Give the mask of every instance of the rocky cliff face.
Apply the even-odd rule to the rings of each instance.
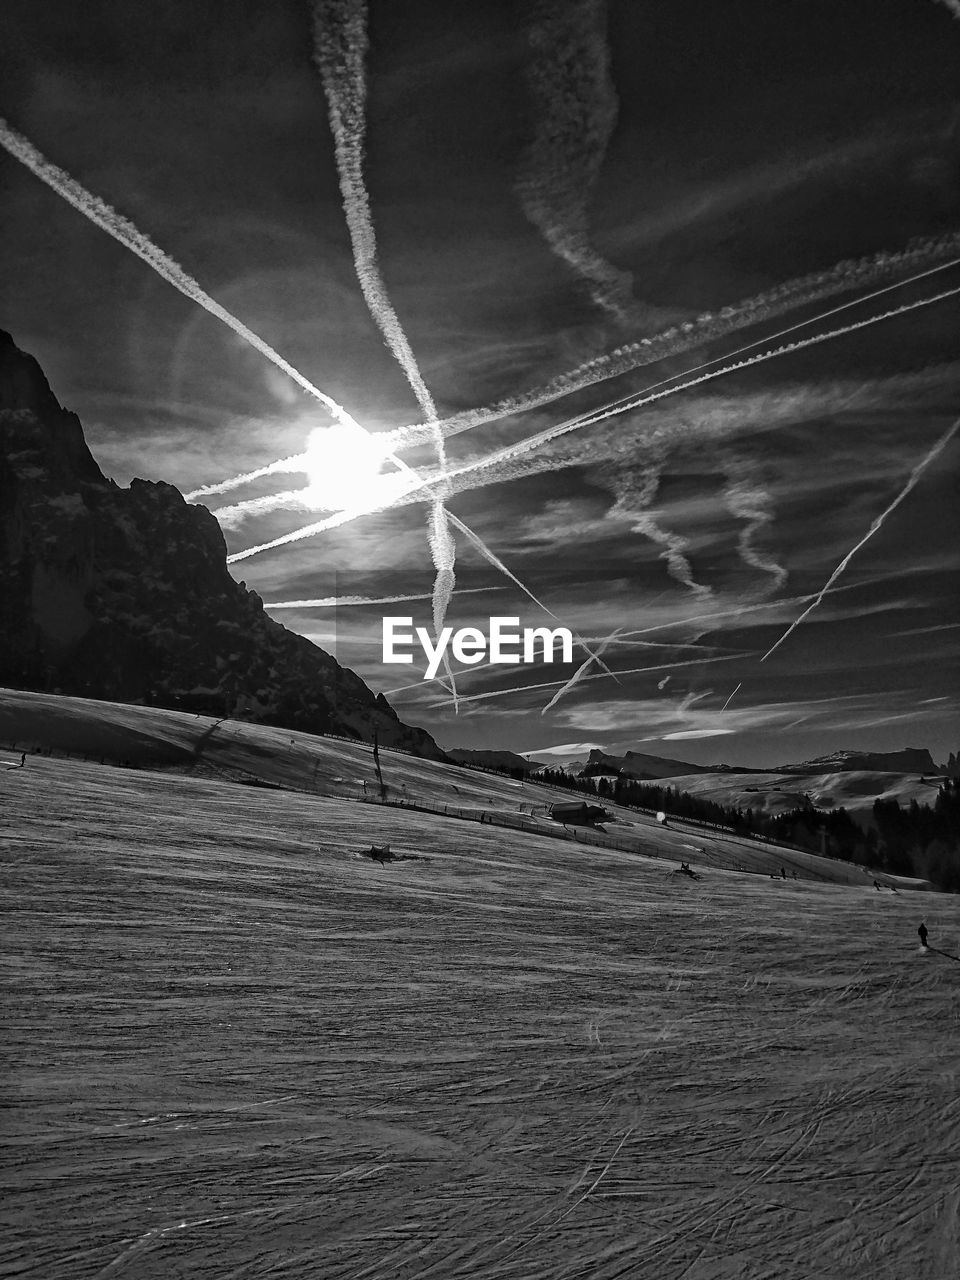
[[[317,733],[339,733],[406,749],[429,758],[445,758],[427,732],[402,724],[388,703],[321,649],[267,617],[258,596],[235,582],[226,569],[226,546],[217,521],[204,507],[187,504],[173,485],[136,479],[125,490],[104,477],[86,445],[80,421],[58,404],[37,362],[17,349],[8,333],[0,335],[0,685],[168,707],[250,720]]]
[[[543,762],[531,761],[522,756],[508,750],[479,750],[454,748],[447,752],[449,758],[460,764],[495,770],[519,770],[528,775],[544,767]]]
[[[872,772],[888,772],[901,774],[932,775],[938,771],[928,749],[912,748],[891,752],[861,752],[842,750],[796,765],[783,766],[780,772],[853,772],[857,771]]]
[[[587,772],[602,772],[619,773],[638,780],[651,780],[714,771],[714,767],[702,766],[628,750],[624,755],[613,755],[598,749],[591,749],[586,768]]]

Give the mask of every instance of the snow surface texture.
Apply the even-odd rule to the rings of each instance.
[[[1,773],[8,920],[2,936],[8,1225],[0,1245],[0,1273],[52,1280],[87,1277],[564,1278],[852,1277],[873,1280],[954,1276],[960,1268],[957,1065],[960,899],[737,874],[698,864],[703,880],[679,876],[663,861],[421,813],[232,785],[214,779],[28,756],[26,768]],[[374,841],[411,860],[383,867],[360,856]],[[925,911],[932,949],[921,955],[915,928]]]

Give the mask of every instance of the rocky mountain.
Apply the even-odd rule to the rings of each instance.
[[[188,504],[170,484],[135,479],[126,490],[105,477],[88,449],[78,418],[60,406],[35,359],[18,350],[9,334],[0,333],[0,685],[166,707],[277,725],[317,733],[338,733],[405,749],[435,760],[447,758],[425,730],[404,725],[388,703],[324,651],[266,616],[260,598],[230,577],[221,527],[205,507]]]
[[[456,748],[448,751],[447,755],[456,762],[476,767],[497,770],[520,769],[527,775],[544,767],[542,762],[531,760],[508,750],[477,750]]]
[[[620,773],[638,780],[648,780],[702,773],[712,773],[726,767],[696,765],[671,759],[628,750],[622,755],[609,754],[599,749],[591,749],[584,773]]]
[[[775,772],[790,773],[859,772],[870,772],[912,774],[919,776],[928,776],[940,772],[927,749],[905,748],[895,752],[861,752],[846,750],[839,750],[828,755],[794,765],[780,766]]]

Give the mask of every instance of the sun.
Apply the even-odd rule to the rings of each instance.
[[[308,439],[303,461],[308,484],[303,494],[304,500],[312,507],[319,510],[339,511],[364,506],[370,499],[372,490],[376,489],[385,457],[386,445],[375,435],[347,424],[338,423],[314,429]]]

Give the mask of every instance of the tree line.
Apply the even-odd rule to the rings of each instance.
[[[538,772],[537,778],[548,785],[583,793],[627,807],[659,810],[670,816],[698,820],[727,828],[735,833],[772,838],[813,852],[898,875],[922,877],[948,892],[960,892],[960,777],[944,780],[932,806],[914,801],[903,807],[895,799],[874,801],[872,823],[864,828],[843,807],[821,810],[809,803],[774,816],[752,808],[732,807],[667,786],[634,779],[621,774],[612,780],[605,776],[575,775],[548,768]],[[520,780],[530,776],[520,768],[500,771]]]

